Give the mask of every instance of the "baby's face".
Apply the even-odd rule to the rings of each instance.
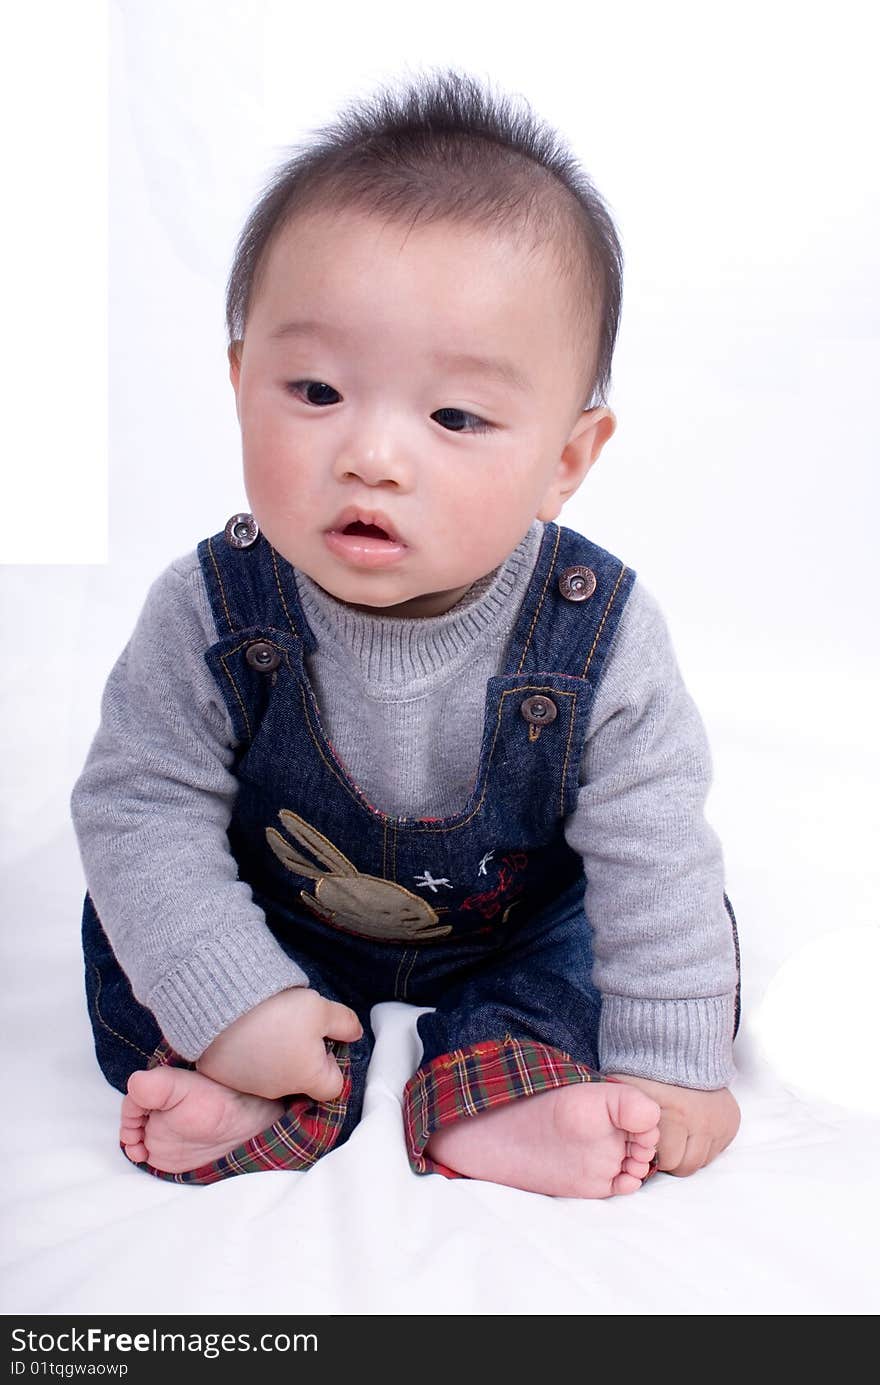
[[[530,252],[511,239],[444,224],[408,229],[359,212],[312,213],[296,219],[272,247],[241,345],[230,350],[230,368],[242,433],[245,486],[250,506],[265,536],[282,555],[340,601],[407,617],[440,615],[514,550],[534,518],[554,520],[615,427],[609,409],[583,410],[584,361],[575,346],[563,282],[548,251]],[[398,542],[343,533],[349,507],[393,530]]]

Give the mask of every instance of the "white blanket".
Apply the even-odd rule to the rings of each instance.
[[[476,1181],[413,1175],[403,1145],[400,1093],[420,1054],[415,1008],[392,1002],[373,1011],[378,1040],[368,1083],[363,1121],[349,1141],[307,1172],[246,1175],[204,1188],[168,1184],[129,1165],[116,1145],[120,1096],[106,1085],[94,1061],[82,990],[77,932],[82,883],[72,828],[12,862],[5,879],[6,1109],[4,1200],[5,1313],[667,1314],[863,1314],[876,1310],[878,1121],[869,1114],[797,1097],[782,1084],[759,1053],[753,1032],[755,980],[745,987],[745,1018],[736,1049],[739,1074],[734,1090],[744,1113],[739,1137],[715,1163],[687,1180],[658,1174],[634,1195],[590,1202],[553,1199]],[[746,976],[755,921],[742,919]]]

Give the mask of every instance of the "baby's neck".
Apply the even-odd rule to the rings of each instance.
[[[475,582],[466,586],[446,591],[430,592],[395,605],[380,607],[350,603],[344,603],[352,610],[366,615],[404,619],[426,619],[446,614],[479,584]],[[485,582],[494,576],[494,571],[478,581]]]

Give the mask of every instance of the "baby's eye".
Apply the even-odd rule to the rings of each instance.
[[[456,408],[444,408],[437,411],[431,416],[449,431],[479,433],[491,431],[492,425],[475,415]],[[341,397],[335,389],[323,382],[308,380],[287,382],[286,387],[288,392],[315,406],[320,407],[331,405],[339,401]],[[328,393],[336,398],[327,398]]]
[[[336,403],[340,397],[332,387],[322,382],[307,380],[288,382],[286,388],[289,392],[300,397],[304,394],[308,403],[321,406]],[[324,396],[327,392],[337,396],[336,399],[329,399]]]
[[[468,431],[476,433],[490,431],[493,426],[477,416],[456,408],[447,407],[437,411],[431,416],[450,431]]]

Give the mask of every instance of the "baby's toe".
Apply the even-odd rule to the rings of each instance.
[[[165,1111],[178,1104],[190,1089],[188,1079],[192,1076],[188,1071],[163,1065],[149,1070],[138,1070],[131,1074],[128,1083],[128,1095],[133,1102],[146,1112],[151,1112],[155,1110]]]
[[[136,1164],[148,1161],[148,1152],[146,1147],[142,1140],[138,1142],[129,1143],[123,1140],[124,1150],[126,1157]]]
[[[653,1099],[636,1087],[623,1083],[614,1085],[616,1107],[609,1106],[612,1118],[619,1129],[626,1131],[628,1139],[637,1139],[640,1143],[649,1144],[655,1132],[659,1138],[659,1123],[660,1108]]]
[[[631,1174],[640,1180],[640,1181],[646,1177],[649,1167],[649,1161],[645,1160],[641,1160],[631,1157],[627,1157],[622,1161],[621,1168],[623,1172]]]
[[[638,1140],[634,1139],[627,1140],[627,1153],[637,1160],[651,1161],[656,1151],[656,1142],[648,1144],[641,1137]]]
[[[641,1180],[628,1172],[621,1172],[613,1178],[611,1185],[612,1194],[624,1195],[636,1192],[642,1187]]]
[[[121,1112],[121,1122],[127,1125],[141,1123],[145,1120],[148,1110],[129,1093],[123,1097]]]
[[[121,1110],[119,1136],[120,1142],[124,1145],[127,1154],[137,1162],[146,1157],[144,1138],[147,1113],[130,1095],[126,1095],[123,1100]],[[131,1154],[132,1149],[144,1149],[143,1155]]]

